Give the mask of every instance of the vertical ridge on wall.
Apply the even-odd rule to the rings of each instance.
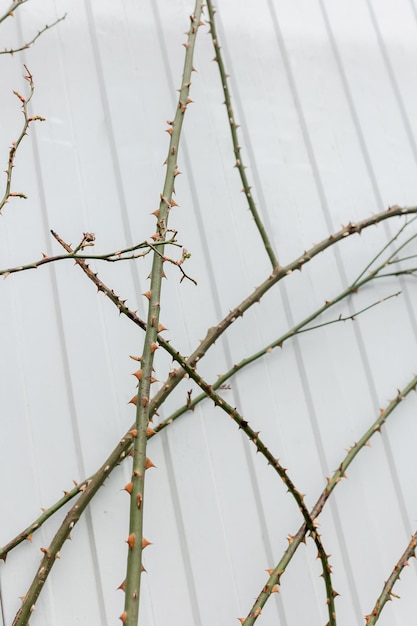
[[[406,0],[311,1],[217,0],[218,30],[237,119],[243,159],[257,205],[280,262],[284,265],[350,221],[360,220],[393,204],[417,205],[416,165],[417,99],[417,15],[415,4]],[[17,156],[13,186],[30,197],[6,205],[0,225],[0,269],[62,252],[48,231],[52,228],[75,247],[86,231],[96,233],[95,245],[86,252],[102,254],[150,239],[155,229],[152,213],[159,205],[168,140],[166,120],[173,119],[181,77],[184,36],[192,7],[188,1],[29,0],[18,9],[8,35],[23,41],[67,11],[67,19],[46,33],[21,57],[1,57],[0,161],[5,162],[10,141],[19,133],[18,101],[8,96],[12,89],[22,90],[22,62],[27,63],[37,87],[30,109],[47,120],[32,127]],[[0,344],[3,354],[0,372],[4,441],[0,477],[3,511],[0,543],[4,543],[67,490],[96,470],[133,422],[134,363],[128,356],[141,354],[144,333],[125,319],[71,261],[64,261],[0,280]],[[225,626],[245,616],[304,518],[282,482],[228,416],[207,399],[149,442],[148,454],[156,466],[147,473],[145,535],[152,543],[144,552],[141,622],[152,625]],[[409,276],[399,282],[387,279],[364,289],[320,318],[327,325],[296,336],[240,371],[220,390],[283,464],[310,508],[353,441],[357,441],[415,370],[417,330],[415,285]],[[183,247],[192,254],[184,267],[197,284],[182,279],[177,267],[168,264],[160,307],[165,336],[181,354],[190,354],[208,331],[268,276],[271,267],[241,190],[212,42],[204,24],[198,37],[191,92],[178,159],[175,200],[169,219],[180,247],[168,252],[179,259]],[[410,395],[367,448],[361,451],[319,518],[319,529],[332,566],[339,626],[363,621],[407,542],[417,520],[415,395]],[[130,479],[129,459],[110,476],[63,549],[31,620],[32,625],[111,624],[123,610],[120,584],[125,575],[128,499],[123,487]],[[395,233],[400,221],[354,235],[285,279],[245,313],[198,363],[198,372],[212,385],[224,371],[270,343],[347,286]],[[282,577],[280,588],[263,609],[258,625],[320,625],[328,620],[325,594],[313,543],[307,538]],[[0,623],[10,625],[42,554],[67,511],[67,507],[9,555],[0,568]],[[91,267],[141,318],[145,318],[150,256],[130,262],[91,261]],[[396,600],[383,610],[380,626],[408,623],[416,613],[416,566],[403,573]],[[156,424],[200,392],[186,377],[154,418]],[[160,389],[174,365],[162,349],[157,352],[155,389]],[[340,316],[350,316],[401,289],[402,293],[347,322],[330,324]]]

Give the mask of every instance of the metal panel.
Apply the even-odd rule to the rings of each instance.
[[[259,209],[283,265],[351,220],[362,219],[393,204],[416,204],[416,105],[417,9],[412,1],[245,0],[218,0],[217,19],[247,171]],[[14,18],[1,25],[8,42],[29,40],[35,31],[67,11],[66,20],[46,33],[23,56],[2,57],[0,155],[6,167],[8,146],[20,131],[21,117],[12,89],[23,90],[22,63],[29,65],[37,87],[31,109],[48,120],[32,127],[17,156],[13,187],[30,198],[7,204],[0,225],[0,268],[28,263],[45,254],[61,253],[49,232],[50,227],[75,245],[85,231],[96,233],[96,252],[114,251],[150,237],[163,180],[167,141],[165,120],[173,118],[182,68],[184,35],[193,6],[187,1],[98,2],[31,0],[17,9]],[[0,335],[3,450],[0,463],[1,545],[74,485],[96,470],[135,418],[128,400],[136,392],[129,355],[141,354],[143,333],[117,314],[115,307],[68,261],[13,275],[0,283]],[[229,418],[207,400],[149,442],[149,455],[157,467],[147,475],[145,534],[154,544],[145,551],[141,612],[142,624],[227,625],[246,615],[266,581],[265,570],[275,566],[303,519],[284,485]],[[294,338],[233,378],[223,398],[238,408],[286,468],[311,507],[345,453],[415,372],[416,288],[411,277],[367,287],[324,319],[350,314],[401,289],[403,294],[348,322],[329,325]],[[197,288],[169,266],[164,287],[161,318],[171,344],[188,355],[211,327],[267,277],[271,267],[245,202],[234,161],[222,90],[206,25],[198,37],[191,103],[187,110],[175,192],[180,207],[171,213],[179,241],[192,253],[186,269],[198,282]],[[332,564],[339,624],[362,623],[416,527],[416,397],[412,395],[398,408],[386,426],[359,455],[320,518],[320,531]],[[31,625],[112,624],[123,609],[122,591],[116,589],[125,576],[128,499],[122,489],[130,474],[128,461],[114,471],[65,546],[31,618]],[[349,285],[400,225],[398,220],[347,239],[280,283],[231,327],[202,360],[197,369],[210,383],[235,363],[263,347]],[[326,624],[325,590],[313,543],[301,547],[259,619],[260,625]],[[11,552],[0,572],[3,624],[10,625],[40,560],[40,548],[48,544],[66,509],[49,520],[38,533]],[[144,318],[149,259],[129,263],[94,264],[101,278]],[[402,597],[384,608],[380,625],[408,623],[416,613],[416,572],[414,561],[394,590]],[[186,379],[165,403],[158,420],[183,404],[195,384]],[[172,361],[159,350],[156,376],[164,381]]]

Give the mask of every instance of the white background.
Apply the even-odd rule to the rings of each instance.
[[[255,0],[218,0],[218,28],[230,80],[243,157],[258,206],[282,265],[350,221],[362,219],[393,204],[417,204],[417,8],[413,0]],[[6,168],[8,147],[20,132],[22,117],[13,89],[24,91],[23,62],[33,74],[36,88],[31,110],[47,120],[33,125],[15,160],[13,190],[25,192],[29,200],[11,200],[0,219],[0,268],[23,264],[61,251],[48,232],[51,227],[75,246],[86,231],[96,233],[96,251],[104,253],[145,240],[154,232],[154,212],[162,189],[167,147],[166,122],[174,115],[192,3],[179,0],[103,1],[29,0],[1,27],[3,47],[15,46],[67,11],[67,18],[22,54],[0,58],[0,159]],[[5,543],[78,481],[95,471],[135,418],[133,406],[126,404],[135,391],[133,355],[142,353],[143,333],[119,314],[71,261],[13,275],[0,282],[0,379],[2,452],[0,458],[0,544]],[[149,443],[149,455],[157,467],[147,474],[145,535],[153,544],[144,554],[141,621],[142,625],[225,626],[246,615],[267,579],[266,569],[275,566],[303,518],[279,479],[227,416],[206,401]],[[416,371],[416,284],[413,278],[380,282],[329,313],[326,319],[348,314],[401,289],[404,293],[349,322],[331,325],[299,337],[241,372],[223,394],[227,401],[238,408],[286,468],[311,507],[346,452]],[[176,187],[178,205],[170,218],[179,240],[192,254],[185,269],[199,284],[183,281],[174,267],[168,267],[160,315],[170,341],[183,354],[190,354],[204,334],[267,277],[270,265],[244,199],[234,161],[222,90],[207,25],[202,27],[198,37],[190,105],[187,110]],[[392,569],[417,527],[416,396],[411,395],[355,461],[320,518],[320,531],[332,565],[339,625],[363,624]],[[128,464],[117,468],[67,542],[31,618],[32,626],[114,625],[123,609],[123,593],[116,590],[125,576],[128,497],[121,489],[129,480]],[[266,345],[348,285],[402,223],[398,220],[351,237],[275,287],[211,349],[198,369],[210,381],[243,358]],[[321,625],[327,622],[324,587],[314,545],[309,539],[299,550],[282,578],[281,591],[270,599],[257,623],[269,626]],[[42,555],[63,516],[62,510],[33,537],[14,550],[0,567],[3,625],[10,625]],[[145,318],[148,261],[95,265],[101,278]],[[415,561],[411,562],[394,591],[402,597],[387,604],[379,624],[395,626],[414,622],[417,609]],[[185,402],[191,382],[185,380],[160,413],[160,420]],[[155,375],[163,382],[172,363],[158,350]]]

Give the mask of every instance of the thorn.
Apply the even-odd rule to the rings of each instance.
[[[145,469],[149,469],[153,467],[157,468],[156,467],[151,460],[147,457],[146,460]]]
[[[122,622],[123,624],[125,623],[127,619],[127,614],[125,610],[119,617],[119,618]]]
[[[132,492],[133,486],[132,482],[130,482],[124,486],[123,490],[127,491],[130,495]]]
[[[143,536],[142,541],[142,549],[145,549],[148,545],[152,545],[152,543],[145,538]]]
[[[133,550],[135,543],[135,534],[133,533],[131,533],[128,538],[126,542],[128,543],[129,549]]]
[[[117,587],[117,590],[119,590],[119,589],[123,591],[125,591],[125,586],[126,580],[123,580],[121,584]]]
[[[50,551],[47,549],[43,547],[41,547],[40,550],[42,552],[49,558],[51,557]]]
[[[144,295],[149,301],[151,297],[151,291],[146,291],[148,292],[145,292],[141,295]]]

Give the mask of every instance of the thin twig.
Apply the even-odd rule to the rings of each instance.
[[[53,27],[66,18],[67,14],[66,13],[54,22],[50,24],[45,25],[30,41],[17,48],[4,49],[3,51],[0,51],[0,55],[4,54],[8,54],[12,55],[15,53],[23,51],[27,49],[34,44],[39,37],[46,31]]]
[[[359,283],[361,279],[378,259],[383,255],[384,251],[388,249],[401,235],[404,230],[417,219],[417,215],[410,220],[406,220],[402,226],[398,230],[395,234],[382,248],[377,254],[365,267],[353,282],[353,284]],[[417,235],[413,235],[410,239],[414,239]],[[398,252],[398,249],[395,251]]]
[[[26,98],[16,91],[13,92],[20,101],[22,105],[21,107],[24,117],[24,122],[22,130],[16,141],[12,142],[9,152],[8,165],[6,171],[6,187],[3,197],[0,201],[0,215],[4,206],[8,201],[10,197],[18,197],[26,199],[25,193],[19,192],[11,192],[12,172],[16,153],[23,139],[27,134],[30,123],[34,121],[45,121],[43,117],[37,115],[28,117],[28,105],[34,93],[34,87],[33,78],[26,65],[24,67],[27,73],[23,78],[29,83],[30,89],[29,96]]]
[[[170,244],[177,245],[174,240],[169,240],[164,242],[159,242],[156,244],[151,244],[144,242],[123,250],[107,253],[102,255],[80,254],[74,251],[65,255],[46,256],[45,254],[40,260],[23,265],[7,268],[0,270],[0,276],[7,278],[9,275],[31,269],[36,269],[44,265],[58,261],[65,260],[99,260],[112,263],[121,261],[132,260],[144,257],[154,250],[156,245]],[[124,256],[133,250],[146,248],[145,252],[137,254],[129,254],[129,256]],[[59,235],[53,231],[51,231],[54,237],[59,241]]]
[[[29,0],[14,0],[7,10],[6,11],[0,18],[0,23],[4,21],[8,18],[13,16],[13,12],[20,6],[28,1]]]

